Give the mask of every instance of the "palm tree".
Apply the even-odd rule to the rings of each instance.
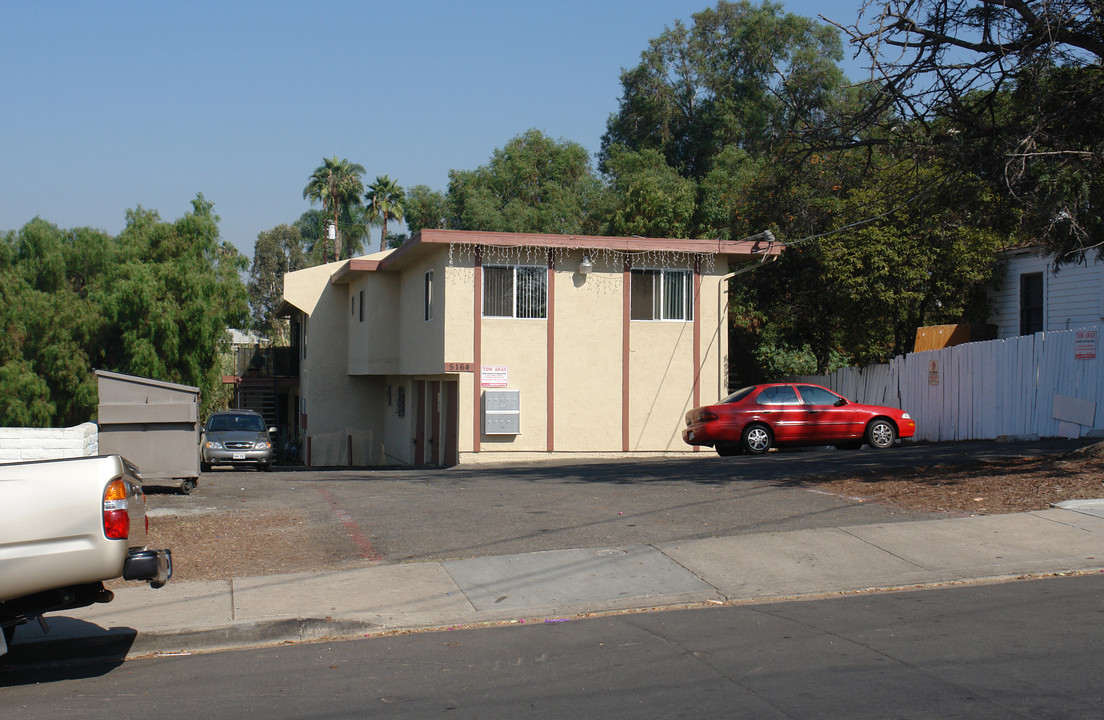
[[[389,220],[396,220],[401,221],[403,217],[403,205],[405,201],[405,195],[404,190],[386,175],[378,176],[373,184],[369,185],[365,198],[367,202],[368,217],[372,223],[379,222],[382,226],[380,251],[384,250],[386,246],[387,226]]]
[[[343,208],[360,205],[360,194],[365,190],[361,178],[365,171],[363,166],[335,156],[331,158],[324,158],[324,163],[315,170],[303,192],[304,199],[320,202],[325,210],[331,214],[336,232],[334,242],[334,260],[341,259],[341,235],[339,216]]]

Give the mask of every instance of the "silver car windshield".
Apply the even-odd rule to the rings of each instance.
[[[211,418],[208,425],[208,431],[241,431],[264,432],[264,421],[261,417],[254,415],[219,415]]]

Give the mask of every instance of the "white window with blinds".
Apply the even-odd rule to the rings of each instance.
[[[484,317],[535,318],[546,318],[547,294],[547,269],[537,266],[483,266],[483,304],[482,313]]]
[[[687,270],[645,269],[632,269],[631,274],[630,303],[630,317],[634,320],[666,320],[689,321],[693,319],[693,286],[691,273]]]

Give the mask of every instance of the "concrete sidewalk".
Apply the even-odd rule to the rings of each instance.
[[[628,547],[578,549],[448,561],[382,565],[338,571],[238,578],[228,581],[172,582],[163,589],[129,588],[117,591],[114,602],[48,616],[49,635],[34,625],[18,628],[11,660],[182,653],[401,631],[506,622],[560,622],[589,613],[692,605],[747,603],[863,591],[1104,569],[1104,500],[1063,502],[1062,507],[1037,512],[748,535]]]

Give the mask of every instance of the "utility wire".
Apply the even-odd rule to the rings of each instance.
[[[893,208],[878,215],[848,224],[836,229],[791,241],[780,243],[784,248],[801,243],[829,236],[874,222],[893,214],[931,192],[932,187],[930,186],[916,193]],[[958,175],[962,174],[961,171],[945,179],[952,180]]]

